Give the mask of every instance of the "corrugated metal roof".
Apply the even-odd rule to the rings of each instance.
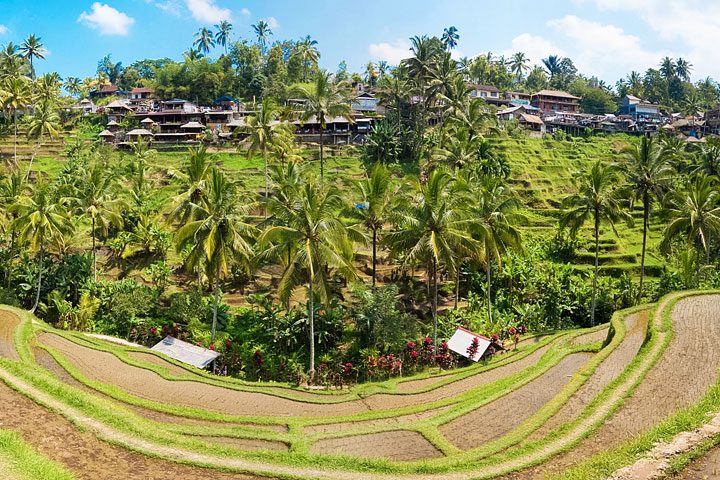
[[[162,353],[180,362],[188,364],[200,368],[204,368],[219,356],[217,352],[182,341],[171,336],[167,336],[152,348],[152,350]]]

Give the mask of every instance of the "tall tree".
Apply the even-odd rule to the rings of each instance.
[[[458,41],[460,37],[458,33],[458,29],[454,26],[451,26],[444,29],[441,40],[442,40],[443,44],[447,50],[451,50],[457,47]]]
[[[300,41],[296,43],[292,55],[300,60],[303,70],[303,82],[307,82],[309,70],[311,66],[316,65],[320,57],[320,53],[317,45],[319,43],[308,35]]]
[[[302,121],[308,121],[314,118],[320,126],[320,167],[321,179],[324,175],[324,131],[327,127],[327,120],[339,116],[352,122],[351,111],[347,86],[343,83],[336,83],[332,82],[330,73],[323,71],[318,71],[314,84],[311,89],[304,86],[296,87],[295,92],[306,101],[303,107]]]
[[[26,77],[19,76],[6,79],[2,87],[0,87],[0,101],[5,109],[9,110],[13,113],[14,136],[13,168],[18,168],[17,151],[18,115],[18,111],[23,110],[32,102],[32,96],[30,82]]]
[[[377,269],[377,257],[378,235],[388,221],[399,190],[393,187],[391,174],[384,165],[377,162],[361,181],[354,183],[358,202],[350,211],[348,215],[350,219],[360,222],[371,235],[372,253],[372,286],[376,287]]]
[[[593,164],[590,170],[579,178],[578,192],[567,197],[563,202],[564,213],[560,220],[560,228],[569,227],[572,232],[576,232],[589,221],[593,221],[593,231],[595,247],[595,255],[593,275],[593,288],[591,308],[591,325],[594,326],[597,295],[597,283],[599,259],[599,239],[601,222],[606,221],[617,235],[614,224],[622,218],[631,223],[632,217],[621,206],[621,189],[617,188],[618,184],[618,171],[616,166],[603,164],[600,160]]]
[[[653,138],[643,136],[639,143],[629,146],[625,151],[627,161],[622,166],[631,194],[630,200],[631,206],[637,201],[641,202],[643,210],[643,230],[641,256],[641,266],[638,296],[638,304],[642,298],[645,269],[645,263],[647,240],[647,235],[653,203],[661,200],[666,190],[673,171],[669,163],[665,152]]]
[[[283,272],[278,287],[278,294],[283,302],[288,303],[293,292],[300,285],[307,285],[307,296],[309,331],[309,360],[310,382],[315,378],[315,297],[319,298],[321,302],[327,302],[330,296],[330,274],[332,268],[349,280],[355,278],[353,259],[354,254],[350,231],[341,219],[340,212],[345,209],[344,201],[337,187],[309,178],[301,186],[292,188],[293,200],[289,202],[283,201],[281,196],[269,198],[269,226],[260,237],[259,244],[282,258],[286,258]]]
[[[233,28],[232,24],[228,20],[224,20],[217,24],[215,26],[216,31],[214,40],[216,44],[223,47],[227,56],[228,51],[227,47],[231,40],[231,32]]]
[[[703,174],[697,174],[693,180],[689,180],[680,188],[672,193],[667,211],[670,221],[665,230],[662,245],[663,250],[667,251],[674,240],[679,238],[685,241],[688,247],[695,249],[698,259],[701,253],[705,253],[705,263],[710,264],[710,257],[711,245],[720,235],[720,208],[718,204],[720,193],[714,178]],[[697,260],[697,269],[701,262]]]
[[[420,182],[417,178],[412,181],[412,190],[408,204],[398,212],[397,226],[385,235],[384,243],[390,247],[394,257],[402,257],[404,266],[427,265],[428,282],[431,287],[431,309],[433,321],[433,338],[436,349],[437,342],[438,273],[442,267],[453,275],[458,267],[456,259],[462,256],[470,256],[479,250],[480,245],[472,236],[469,222],[467,218],[467,202],[453,194],[454,177],[441,167],[430,172],[427,182]]]
[[[32,78],[35,78],[34,59],[43,59],[46,52],[40,38],[33,34],[30,34],[22,44],[19,49],[19,51],[23,57],[29,60],[30,64],[30,69]]]
[[[195,34],[194,39],[193,46],[206,54],[210,51],[211,48],[215,46],[215,41],[211,30],[206,27],[203,27]]]
[[[59,137],[59,130],[61,129],[60,118],[57,112],[57,108],[52,101],[46,100],[36,104],[33,110],[33,114],[29,120],[27,133],[28,137],[36,140],[33,148],[33,152],[28,166],[28,170],[27,174],[29,178],[33,163],[42,142],[47,135],[53,138]]]
[[[525,72],[529,70],[529,65],[528,67],[529,60],[523,51],[514,53],[510,62],[510,66],[511,70],[516,76],[517,81],[520,82],[522,79]]]
[[[215,341],[216,336],[218,307],[222,281],[230,272],[232,266],[237,265],[249,272],[252,252],[251,241],[254,235],[254,227],[247,223],[245,217],[247,208],[238,201],[236,185],[227,180],[224,174],[217,168],[212,168],[207,193],[198,207],[197,218],[189,221],[179,228],[176,233],[177,251],[190,250],[187,262],[194,268],[200,261],[204,263],[206,274],[212,285],[214,293],[211,335],[211,343]]]
[[[252,27],[257,39],[257,43],[260,48],[263,55],[265,54],[270,37],[273,33],[268,23],[264,20],[259,20],[256,24],[252,25]]]
[[[17,218],[13,221],[12,228],[18,232],[18,241],[28,244],[31,251],[37,255],[39,269],[38,273],[35,299],[30,311],[34,313],[39,305],[42,286],[44,263],[44,256],[48,247],[52,244],[61,243],[63,238],[72,231],[73,224],[70,220],[64,205],[58,200],[52,187],[48,184],[42,181],[31,187],[31,194],[19,198],[16,204],[11,207],[11,212],[16,214]]]

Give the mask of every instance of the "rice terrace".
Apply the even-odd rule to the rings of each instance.
[[[316,2],[202,0],[67,2],[6,0],[0,9],[0,480],[189,479],[466,480],[479,479],[720,479],[720,92],[713,32],[720,32],[720,7],[691,0],[534,2],[515,0],[500,5],[464,0],[370,2],[352,7]]]

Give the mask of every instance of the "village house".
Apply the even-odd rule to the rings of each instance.
[[[531,103],[531,95],[527,93],[520,92],[508,91],[504,95],[506,101],[508,101],[509,105],[514,106],[522,105],[529,106]]]
[[[540,109],[543,113],[554,112],[578,113],[580,109],[580,102],[581,98],[562,91],[550,90],[542,90],[532,95],[531,100],[531,105]]]
[[[76,104],[70,107],[73,111],[81,113],[83,115],[87,115],[96,113],[97,108],[93,101],[87,98],[82,99]]]
[[[545,133],[546,129],[545,123],[538,115],[538,109],[528,105],[520,105],[506,108],[497,112],[498,119],[505,121],[516,119],[521,126],[529,130]]]
[[[353,102],[352,101],[351,107],[354,111],[368,113],[378,113],[378,99],[371,93],[367,91],[364,91],[359,93]]]
[[[97,99],[109,97],[114,96],[120,97],[124,97],[128,94],[117,86],[117,85],[112,84],[108,85],[105,85],[100,88],[93,91],[89,94],[92,99]]]
[[[659,106],[645,101],[632,95],[626,95],[621,99],[620,112],[621,115],[627,115],[631,117],[633,121],[639,124],[652,123],[658,124],[662,122],[662,114]]]
[[[507,103],[501,95],[500,91],[497,87],[490,85],[483,85],[477,84],[471,86],[470,96],[473,98],[481,98],[490,104],[498,105],[502,105]]]

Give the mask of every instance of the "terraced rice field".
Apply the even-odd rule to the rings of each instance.
[[[118,345],[76,333],[56,331],[21,311],[0,306],[0,425],[17,433],[44,458],[62,466],[75,478],[299,478],[354,479],[608,478],[621,468],[642,460],[656,441],[668,441],[685,428],[696,428],[720,408],[720,321],[720,294],[688,293],[669,296],[658,304],[617,313],[609,325],[523,340],[518,349],[485,363],[454,371],[363,385],[341,391],[307,391],[286,385],[253,383],[217,378],[137,347]],[[677,477],[693,479],[694,472],[710,472],[718,457],[710,442],[720,443],[720,434],[704,439],[705,452]]]

